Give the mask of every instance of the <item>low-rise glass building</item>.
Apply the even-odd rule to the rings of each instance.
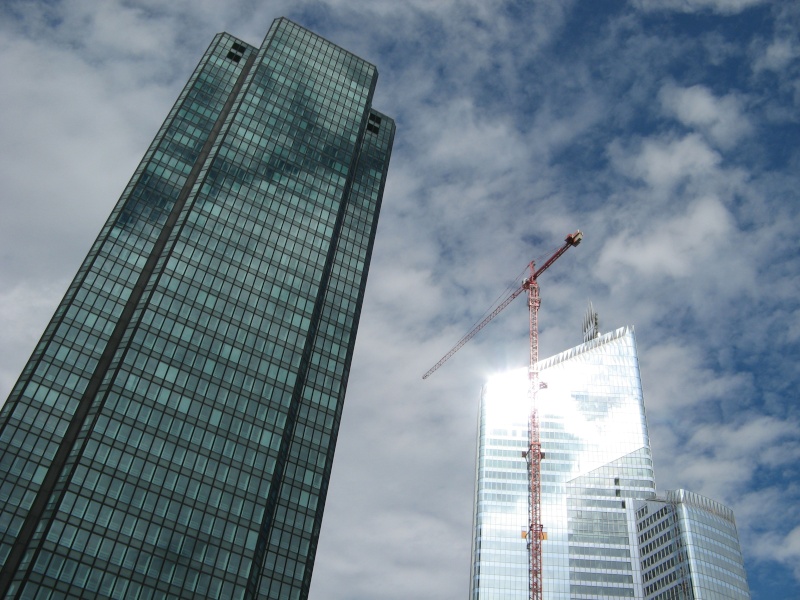
[[[636,516],[645,596],[646,600],[748,600],[750,596],[733,511],[720,503],[695,493],[680,489],[666,492],[659,498],[636,503]]]

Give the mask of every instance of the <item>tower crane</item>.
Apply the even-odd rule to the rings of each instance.
[[[422,376],[425,380],[436,371],[517,297],[527,290],[528,296],[530,336],[530,356],[528,393],[531,409],[529,420],[528,450],[524,453],[527,460],[529,475],[529,503],[530,521],[527,534],[529,554],[529,600],[542,600],[542,543],[544,536],[543,525],[541,519],[541,461],[543,457],[541,446],[537,404],[536,399],[540,387],[538,367],[538,313],[541,301],[539,292],[538,277],[571,247],[579,245],[584,237],[580,229],[565,238],[564,244],[537,269],[533,260],[529,265],[529,276],[486,317],[468,333],[443,357]]]

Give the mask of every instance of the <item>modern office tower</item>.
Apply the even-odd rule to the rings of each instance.
[[[720,599],[749,600],[750,595],[733,513],[729,508],[715,501],[685,490],[668,491],[658,498],[636,503],[636,516],[645,596],[646,600],[715,600]]]
[[[370,108],[377,76],[376,67],[287,20],[275,20],[259,49],[224,33],[216,36],[175,103],[100,233],[0,413],[0,595],[9,598],[303,598],[307,597],[335,444],[393,138],[394,122]]]
[[[633,329],[622,328],[540,362],[540,379],[546,386],[538,395],[542,448],[545,455],[542,464],[542,518],[546,538],[543,544],[543,595],[549,600],[577,598],[631,598],[641,594],[641,580],[638,573],[638,544],[630,513],[631,499],[655,496],[655,488]],[[525,535],[529,521],[527,467],[523,455],[527,445],[528,428],[527,373],[521,370],[492,379],[483,390],[480,413],[471,599],[528,598],[528,553]]]
[[[584,325],[584,344],[540,362],[540,380],[546,386],[537,394],[543,455],[542,467],[543,597],[547,600],[638,598],[650,600],[750,599],[732,511],[712,500],[681,490],[657,498],[633,329],[626,327],[600,336],[597,317],[593,310]],[[529,559],[526,536],[529,522],[527,452],[529,403],[527,397],[528,373],[523,369],[491,378],[481,393],[470,599],[475,600],[527,600]]]

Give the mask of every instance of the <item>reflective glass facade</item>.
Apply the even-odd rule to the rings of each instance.
[[[538,395],[542,450],[542,518],[545,536],[543,543],[543,597],[547,600],[631,598],[651,600],[745,600],[750,599],[733,512],[719,503],[682,489],[657,498],[633,330],[627,327],[592,339],[570,350],[540,362],[540,379],[546,386]],[[524,455],[527,448],[528,425],[527,372],[522,370],[494,377],[483,389],[480,408],[471,586],[471,600],[527,600],[529,555],[525,535],[529,520],[527,464]]]
[[[683,490],[668,491],[657,499],[637,503],[636,515],[643,573],[645,600],[749,600],[750,596],[733,512],[722,504],[694,493]]]
[[[21,598],[306,598],[394,132],[394,121],[370,108],[378,72],[374,66],[287,20],[278,19],[258,49],[224,33],[216,36],[175,103],[90,251],[0,413],[0,594]]]
[[[528,599],[528,555],[525,536],[528,528],[528,473],[525,455],[528,445],[528,424],[527,375],[524,371],[494,377],[482,389],[479,424],[473,547],[470,599],[495,600]]]
[[[577,598],[641,598],[641,580],[638,570],[638,546],[632,520],[631,499],[654,496],[655,488],[633,329],[623,328],[540,362],[541,381],[547,385],[538,396],[542,448],[545,454],[542,464],[542,517],[546,538],[543,544],[543,596],[549,600]],[[528,487],[526,462],[522,455],[527,444],[527,372],[522,370],[492,379],[483,390],[480,415],[471,591],[472,599],[524,599],[528,597],[528,554],[524,535],[528,522]]]

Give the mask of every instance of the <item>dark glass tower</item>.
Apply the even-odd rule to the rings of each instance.
[[[82,265],[0,414],[0,596],[11,598],[306,598],[394,132],[393,121],[370,108],[377,76],[376,67],[287,20],[275,20],[260,49],[225,34],[217,35],[175,103]]]

